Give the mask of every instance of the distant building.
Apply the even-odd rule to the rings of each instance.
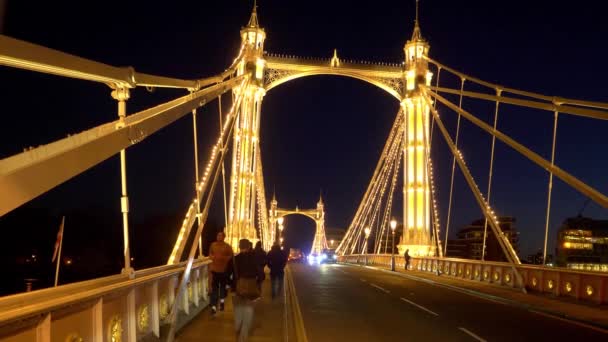
[[[447,252],[445,256],[455,258],[474,259],[481,260],[482,254],[485,219],[482,218],[475,221],[459,230],[457,234],[457,239],[448,239]],[[487,228],[486,249],[485,260],[490,261],[507,261],[507,260],[489,224]],[[519,253],[519,233],[515,228],[515,218],[511,217],[499,217],[500,228],[509,239],[516,253]]]
[[[580,216],[565,219],[558,231],[556,250],[556,265],[559,266],[582,270],[597,271],[608,272],[608,220],[596,220],[578,215]]]

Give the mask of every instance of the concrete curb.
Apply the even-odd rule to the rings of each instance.
[[[559,319],[569,320],[578,324],[586,325],[594,329],[599,329],[608,335],[608,325],[572,316],[559,311],[550,310],[532,305],[518,302],[519,301],[512,300],[478,291],[447,284],[445,284],[428,279],[404,273],[371,266],[361,265],[346,263],[340,263],[345,265],[362,267],[398,276],[444,288],[482,298],[498,302],[510,306],[536,312],[555,317]]]

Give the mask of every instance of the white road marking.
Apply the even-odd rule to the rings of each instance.
[[[365,279],[361,278],[359,280],[363,282],[367,282]]]
[[[389,292],[390,294],[390,291],[383,288],[375,284],[371,283],[370,284],[371,286],[376,288],[388,294]]]
[[[487,342],[486,340],[482,338],[470,331],[465,328],[461,327],[458,328],[458,329],[464,332],[477,340],[481,342]]]
[[[411,301],[402,297],[401,300],[406,302],[410,304],[435,316],[439,316],[438,314],[426,308]]]

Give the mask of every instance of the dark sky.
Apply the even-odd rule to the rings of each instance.
[[[465,73],[512,87],[553,95],[608,102],[606,90],[608,50],[606,43],[608,27],[602,2],[514,1],[422,1],[420,17],[423,36],[430,42],[430,57]],[[269,92],[264,100],[261,139],[267,194],[275,189],[281,207],[314,207],[321,190],[326,204],[327,227],[347,227],[370,178],[399,104],[384,92],[362,81],[319,75],[290,82]],[[196,78],[215,74],[225,69],[235,56],[240,43],[239,30],[248,21],[252,2],[231,0],[163,3],[133,1],[116,4],[105,2],[32,2],[9,0],[3,24],[6,35],[116,66],[131,66],[142,72],[184,78]],[[400,63],[403,59],[403,45],[412,33],[415,1],[301,1],[260,0],[258,17],[267,34],[267,52],[310,57],[330,57],[335,47],[342,58],[370,61]],[[41,145],[116,118],[116,107],[107,86],[0,67],[0,100],[4,107],[0,129],[0,158],[21,152],[24,147]],[[189,116],[128,150],[128,175],[132,220],[141,221],[152,213],[182,211],[191,200],[193,184],[191,120]],[[499,214],[517,217],[523,256],[542,247],[548,176],[546,172],[499,143],[496,151],[495,174],[492,201]],[[608,193],[607,123],[563,115],[559,122],[556,163],[604,193]],[[115,209],[118,216],[120,188],[117,156],[28,204],[61,212],[71,208],[102,206]],[[547,158],[551,152],[552,113],[503,106],[498,128]],[[491,139],[467,122],[461,130],[462,151],[481,189],[486,189]],[[563,218],[576,215],[586,199],[557,180],[554,187],[550,242]],[[445,230],[451,161],[444,142],[435,138],[434,157],[442,225]],[[461,175],[457,174],[451,232],[481,215]],[[143,90],[133,91],[127,109],[131,113],[186,93],[182,91],[157,89],[153,94]],[[214,101],[201,115],[201,160],[206,160],[217,131],[217,106]],[[312,237],[313,221],[289,217],[286,228],[301,231],[294,238]],[[465,98],[464,107],[489,123],[494,104],[481,105]],[[607,211],[591,203],[583,213],[594,218],[608,218]],[[439,108],[453,135],[456,116],[444,108]],[[442,75],[442,85],[456,88],[459,80]],[[167,239],[174,239],[179,222],[167,229]],[[131,231],[131,239],[145,238],[145,232]],[[220,222],[223,216],[216,205],[213,217]]]

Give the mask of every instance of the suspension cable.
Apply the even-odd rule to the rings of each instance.
[[[544,158],[502,132],[498,131],[493,132],[492,127],[468,112],[459,108],[448,100],[434,92],[425,92],[429,95],[443,103],[446,107],[459,113],[465,118],[472,123],[488,133],[496,136],[496,138],[504,143],[539,166],[554,173],[554,175],[570,186],[591,199],[595,202],[603,207],[608,208],[608,197],[589,185],[585,183],[559,167],[554,165]],[[428,87],[421,86],[425,91]]]
[[[450,191],[449,198],[447,217],[446,222],[445,245],[444,251],[444,255],[447,255],[447,251],[448,237],[450,224],[452,203],[453,199],[453,189],[455,170],[456,161],[456,157],[454,154],[453,159],[451,173]],[[457,149],[458,147],[459,133],[461,117],[460,112],[458,115],[456,132],[455,137],[455,145]],[[461,77],[461,82],[459,102],[459,108],[462,108],[463,93],[464,84],[466,79]]]
[[[225,168],[225,164],[223,159],[222,158],[221,168],[223,188],[223,198],[224,210],[225,226],[226,228],[228,224],[227,207],[227,198],[226,189]],[[222,111],[222,99],[221,94],[218,98],[218,107],[219,123],[219,127],[221,133],[221,131],[223,126]],[[223,156],[227,152],[222,148],[220,151]]]
[[[574,99],[551,96],[544,95],[532,92],[524,91],[512,88],[510,88],[488,82],[482,80],[465,74],[444,65],[424,55],[422,57],[435,66],[440,67],[457,76],[468,79],[468,80],[483,86],[493,89],[501,88],[505,92],[531,98],[538,99],[555,103],[571,104],[577,106],[595,108],[608,109],[608,103],[590,101],[586,101]]]
[[[546,220],[545,229],[544,243],[543,256],[543,264],[547,263],[546,262],[547,244],[549,223],[550,219],[551,199],[552,194],[553,172],[549,171],[548,193],[547,200]],[[555,157],[556,141],[556,137],[558,121],[558,116],[559,112],[555,111],[554,114],[553,140],[552,142],[551,165],[554,166]]]
[[[458,164],[475,198],[485,217],[489,219],[490,225],[496,236],[498,242],[511,266],[513,273],[521,287],[521,289],[525,294],[526,291],[521,274],[518,271],[515,265],[521,263],[517,254],[513,248],[510,242],[500,230],[498,221],[494,213],[489,206],[488,202],[483,197],[464,160],[460,152],[452,141],[447,130],[443,125],[436,110],[434,108],[432,112],[436,119],[438,127],[453,154],[458,156]],[[423,94],[425,99],[429,105],[431,105],[431,101],[426,91]]]
[[[489,169],[487,193],[487,201],[489,205],[491,202],[491,190],[493,171],[493,167],[495,148],[495,143],[496,137],[492,134],[491,155],[490,164]],[[486,217],[484,225],[484,230],[482,247],[482,251],[481,260],[484,261],[485,259],[485,254],[487,234],[488,221]],[[500,102],[497,100],[495,104],[495,109],[493,127],[493,131],[495,132],[497,127],[497,123],[499,110],[499,106]],[[496,89],[497,96],[500,96],[502,91],[501,89]]]
[[[432,143],[434,127],[434,118],[431,114],[431,122],[430,133],[429,144],[431,144]],[[439,88],[439,84],[440,76],[442,68],[441,66],[438,66],[437,77],[436,84],[436,88]],[[433,103],[433,108],[436,109],[437,103],[439,101],[434,100]]]

